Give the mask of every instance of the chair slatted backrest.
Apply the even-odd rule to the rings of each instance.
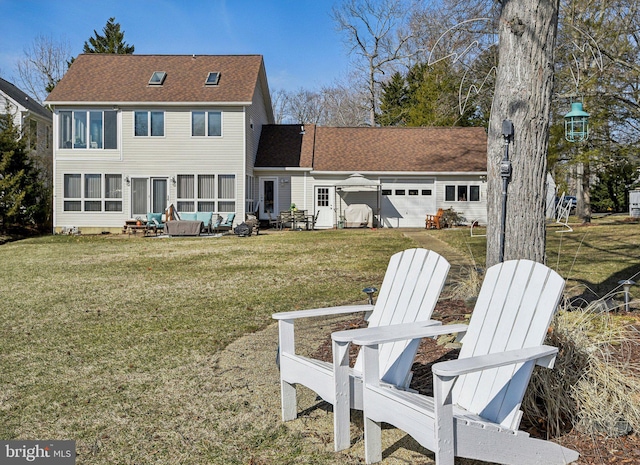
[[[549,325],[561,298],[565,283],[562,277],[544,265],[528,260],[513,260],[492,266],[487,271],[463,343],[459,358],[495,353],[541,345],[544,341]],[[513,365],[461,376],[453,388],[453,402],[471,412],[510,429],[517,429],[520,421],[520,406],[535,362]]]
[[[450,265],[447,260],[435,252],[425,249],[415,248],[396,253],[391,258],[373,311],[369,319],[368,327],[373,327],[429,320],[445,282]],[[403,385],[410,369],[420,341],[401,341],[393,343],[383,344],[380,348],[380,372],[384,381],[397,385]],[[356,360],[355,369],[362,371],[361,352]]]

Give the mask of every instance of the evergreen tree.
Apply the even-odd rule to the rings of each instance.
[[[124,31],[120,30],[120,24],[115,22],[115,17],[110,17],[102,31],[103,35],[98,34],[94,29],[94,37],[89,38],[88,42],[84,42],[83,53],[101,53],[124,54],[133,54],[135,46],[124,43]]]
[[[380,112],[376,118],[376,122],[382,126],[402,126],[406,125],[407,102],[408,97],[405,79],[400,72],[395,72],[390,81],[381,84],[382,93],[380,107]]]
[[[461,77],[453,68],[449,61],[444,60],[432,65],[418,64],[411,69],[407,76],[410,98],[410,107],[408,111],[407,126],[468,126],[469,110],[462,115],[459,111],[459,97],[458,90]]]
[[[4,113],[0,114],[0,230],[6,231],[9,226],[16,225],[22,226],[31,225],[41,225],[46,215],[46,203],[45,199],[46,191],[39,179],[38,172],[29,156],[26,137],[22,137],[15,123],[11,109],[7,106]]]

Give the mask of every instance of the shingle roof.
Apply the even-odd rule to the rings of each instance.
[[[129,102],[195,102],[234,103],[251,102],[263,65],[262,55],[229,55],[223,56],[201,55],[150,55],[82,54],[77,57],[63,78],[56,86],[47,99],[47,103],[86,102],[124,103]],[[149,80],[155,71],[163,71],[167,74],[162,86],[149,85]],[[220,72],[220,80],[217,86],[204,86],[209,72]]]
[[[41,105],[34,99],[13,84],[1,78],[0,79],[0,91],[28,110],[50,120],[53,118],[51,112]],[[4,108],[0,108],[0,111],[4,111]]]
[[[378,127],[371,128],[361,127],[340,128],[305,125],[305,135],[300,134],[300,125],[269,125],[263,127],[255,167],[296,167],[311,168],[316,171],[373,172],[486,172],[487,148],[487,139],[485,128],[463,128],[459,127],[445,128],[434,127],[416,128]]]

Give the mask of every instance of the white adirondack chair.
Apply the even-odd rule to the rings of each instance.
[[[365,425],[365,451],[367,464],[382,460],[380,422],[389,423],[408,433],[419,443],[435,453],[437,465],[453,465],[455,456],[513,465],[565,464],[577,460],[578,453],[551,442],[533,438],[518,429],[521,417],[520,405],[535,364],[552,368],[557,349],[542,344],[564,288],[564,281],[559,275],[545,266],[528,260],[515,260],[496,265],[488,269],[469,325],[448,325],[431,328],[418,327],[402,332],[389,330],[386,335],[356,337],[353,342],[364,346],[364,375],[363,397]],[[394,341],[466,331],[458,360],[437,363],[433,366],[434,382],[434,397],[390,389],[380,382],[378,365],[379,345]],[[340,342],[342,335],[337,332],[332,336]]]
[[[350,444],[349,426],[350,422],[350,408],[362,410],[362,396],[361,361],[359,356],[353,369],[349,368],[349,352],[350,338],[369,333],[382,326],[420,322],[420,325],[437,325],[441,323],[430,319],[444,284],[450,266],[446,259],[432,251],[421,249],[410,249],[394,254],[391,258],[375,305],[353,305],[278,313],[272,316],[279,321],[279,340],[282,413],[283,422],[297,417],[296,384],[301,384],[311,389],[334,406],[334,445],[336,451],[348,448]],[[340,344],[334,344],[333,364],[301,356],[295,353],[294,336],[294,321],[299,318],[335,315],[336,314],[372,311],[368,319],[368,327],[349,331]],[[381,351],[380,373],[384,382],[403,388],[408,387],[411,377],[410,369],[420,341],[402,341],[383,345]]]

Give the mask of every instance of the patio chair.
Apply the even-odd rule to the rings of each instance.
[[[226,219],[224,220],[216,226],[211,228],[215,232],[219,232],[230,231],[233,227],[233,222],[235,218],[236,214],[237,213],[228,213]]]
[[[162,220],[163,213],[154,213],[150,212],[146,214],[147,220],[146,226],[148,230],[152,230],[156,231],[164,228],[164,223]]]
[[[278,313],[272,316],[279,322],[279,341],[282,415],[283,421],[293,420],[297,417],[296,384],[301,384],[313,390],[327,402],[333,404],[334,420],[334,445],[336,451],[349,447],[350,408],[362,410],[361,354],[357,359],[353,369],[349,368],[349,338],[368,331],[375,331],[384,326],[420,322],[425,325],[437,325],[441,323],[429,320],[444,284],[450,266],[446,259],[434,252],[424,249],[409,249],[392,255],[375,305],[352,305]],[[372,311],[368,321],[368,327],[351,331],[349,337],[333,347],[333,364],[296,354],[294,344],[294,322],[300,318],[329,316]],[[380,367],[385,381],[402,389],[407,388],[411,379],[411,365],[418,346],[418,341],[387,344],[382,347],[385,357]]]
[[[425,224],[425,229],[442,229],[444,226],[444,212],[442,208],[439,208],[436,215],[426,215]]]
[[[520,406],[535,364],[552,368],[558,349],[542,344],[564,288],[564,280],[554,271],[541,264],[526,260],[512,260],[492,266],[487,271],[469,325],[456,324],[430,328],[420,327],[401,331],[382,328],[377,335],[352,338],[349,334],[333,333],[334,342],[348,338],[363,346],[364,360],[363,412],[364,418],[366,464],[382,460],[381,423],[388,423],[406,432],[424,447],[435,452],[436,465],[454,465],[454,457],[463,457],[495,463],[519,465],[564,464],[577,460],[579,453],[552,442],[533,438],[518,429],[522,414]],[[432,367],[434,397],[388,388],[379,369],[378,357],[383,355],[379,348],[390,342],[405,340],[415,341],[422,337],[433,337],[443,334],[466,332],[458,359],[437,363]]]
[[[270,228],[272,227],[276,229],[281,229],[280,224],[280,218],[281,217],[277,216],[274,218],[272,213],[271,211],[267,211],[268,220],[268,224]]]

